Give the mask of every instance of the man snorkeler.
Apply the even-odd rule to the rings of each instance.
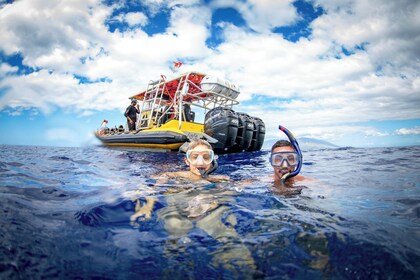
[[[301,182],[310,179],[297,174],[300,172],[302,164],[302,154],[298,144],[292,133],[280,124],[279,129],[286,134],[290,141],[284,140],[279,140],[271,147],[270,163],[273,167],[274,175],[274,186],[273,191],[280,194],[300,194],[303,187],[301,186],[294,186],[294,182]]]
[[[290,181],[300,181],[305,180],[305,177],[301,175],[294,175],[294,177],[287,177],[295,171],[300,160],[298,154],[295,150],[293,146],[289,141],[285,140],[279,140],[273,145],[271,149],[270,162],[273,167],[274,171],[274,184],[284,184],[286,181],[286,179],[290,179]]]

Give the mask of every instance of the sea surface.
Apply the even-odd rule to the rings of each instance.
[[[420,279],[420,146],[395,148],[344,148],[303,151],[304,163],[301,174],[314,180],[304,184],[301,194],[286,195],[274,192],[267,180],[272,174],[268,151],[219,156],[219,168],[216,173],[230,176],[234,182],[203,185],[194,185],[187,182],[169,182],[156,187],[156,174],[186,169],[182,154],[119,150],[100,147],[66,148],[0,145],[0,279],[253,279]],[[156,202],[149,217],[140,215],[135,218],[136,206],[147,206],[151,197]]]

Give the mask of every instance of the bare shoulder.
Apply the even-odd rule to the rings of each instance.
[[[302,175],[296,175],[296,176],[289,178],[288,181],[299,182],[307,181],[308,182],[314,182],[318,181],[318,180],[308,177],[306,177]],[[271,182],[276,181],[276,177],[274,175],[270,175],[272,176],[266,177],[261,179],[261,181],[266,182]]]
[[[320,183],[322,182],[318,180],[313,178],[307,177],[300,175],[296,175],[298,176],[293,177],[293,181],[301,183]]]
[[[300,175],[295,175],[297,176],[293,177],[294,181],[310,181],[314,180],[314,179]]]
[[[188,177],[188,172],[182,171],[179,171],[175,172],[167,172],[156,174],[151,177],[154,179],[170,178],[183,177]]]
[[[208,181],[213,182],[221,182],[230,181],[230,177],[226,175],[211,175],[207,178],[206,178]]]

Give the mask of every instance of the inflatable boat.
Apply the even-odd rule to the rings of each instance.
[[[134,130],[130,131],[122,125],[114,128],[108,128],[103,126],[95,132],[96,137],[106,146],[147,148],[152,149],[161,149],[171,151],[185,151],[188,142],[198,138],[205,139],[211,144],[216,153],[229,153],[260,150],[263,144],[265,136],[265,124],[260,118],[250,116],[246,113],[233,111],[233,106],[240,104],[236,99],[240,93],[240,88],[230,81],[196,72],[187,72],[167,81],[163,75],[160,79],[149,83],[146,89],[131,97],[140,102],[139,112]],[[204,121],[200,122],[196,121],[196,115],[204,115]]]

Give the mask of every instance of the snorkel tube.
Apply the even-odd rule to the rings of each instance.
[[[286,180],[295,176],[300,172],[302,165],[302,154],[297,141],[293,135],[288,129],[283,126],[279,125],[279,129],[286,134],[286,135],[289,139],[290,142],[294,148],[296,153],[297,153],[298,157],[299,160],[295,170],[292,172],[287,173],[282,176],[281,181],[284,183]]]
[[[218,168],[217,157],[218,159],[217,155],[215,155],[211,165],[210,169],[207,170],[203,169],[199,169],[199,171],[201,175],[201,177],[205,179],[206,178]]]

